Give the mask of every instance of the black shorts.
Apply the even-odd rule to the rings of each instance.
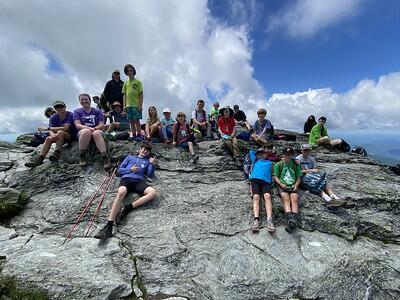
[[[289,193],[287,194],[297,193],[297,189],[296,191],[292,191],[294,190],[291,188],[282,189],[280,186],[278,187],[279,195],[282,193]]]
[[[267,193],[271,194],[271,184],[265,181],[258,179],[253,179],[250,181],[251,185],[252,195],[257,194],[261,196]]]
[[[127,188],[127,193],[136,193],[142,195],[144,194],[144,192],[149,185],[146,183],[145,182],[132,179],[128,178],[122,178],[119,185],[120,187],[123,186]]]

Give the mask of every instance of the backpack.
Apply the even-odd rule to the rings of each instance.
[[[364,148],[360,146],[357,146],[353,148],[353,150],[352,148],[350,152],[353,153],[359,154],[365,156],[367,156],[367,152]]]
[[[253,166],[257,160],[257,158],[256,157],[253,163],[252,162],[250,156],[250,150],[249,153],[247,153],[243,161],[243,174],[245,178],[245,179],[249,179],[250,174]]]
[[[342,139],[333,139],[331,140],[332,148],[338,150],[342,152],[350,152],[351,148],[349,144],[345,141]]]
[[[397,175],[400,175],[400,164],[395,165],[397,166],[389,166],[389,169]]]

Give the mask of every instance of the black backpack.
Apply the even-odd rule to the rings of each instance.
[[[359,154],[363,156],[367,156],[367,152],[364,148],[360,146],[358,146],[354,147],[352,150],[351,148],[351,153],[354,153]]]

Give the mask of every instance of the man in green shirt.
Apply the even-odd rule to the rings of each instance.
[[[323,116],[318,119],[318,123],[312,127],[309,138],[309,144],[313,146],[317,145],[330,144],[330,138],[329,138],[327,129],[325,126],[327,119],[327,118]]]
[[[278,186],[279,193],[281,197],[286,215],[288,223],[286,227],[286,231],[290,233],[297,225],[297,220],[299,211],[298,208],[298,196],[297,191],[299,187],[300,183],[300,178],[302,174],[301,166],[293,158],[294,152],[293,148],[289,147],[284,149],[283,154],[283,160],[275,164],[274,169],[273,175],[275,181]]]

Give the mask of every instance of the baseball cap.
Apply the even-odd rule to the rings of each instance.
[[[303,144],[301,147],[301,150],[311,150],[311,145],[307,144]]]
[[[164,108],[163,111],[163,113],[171,113],[171,110],[168,108]]]
[[[54,107],[59,105],[66,106],[65,103],[61,100],[55,100],[52,105]]]
[[[284,148],[283,153],[284,154],[292,154],[293,156],[294,152],[294,149],[290,147],[286,147],[288,148]]]
[[[116,73],[120,74],[120,71],[117,69],[113,71],[113,74]]]
[[[121,106],[121,103],[118,101],[114,101],[112,104],[112,106],[116,106],[117,105]]]

